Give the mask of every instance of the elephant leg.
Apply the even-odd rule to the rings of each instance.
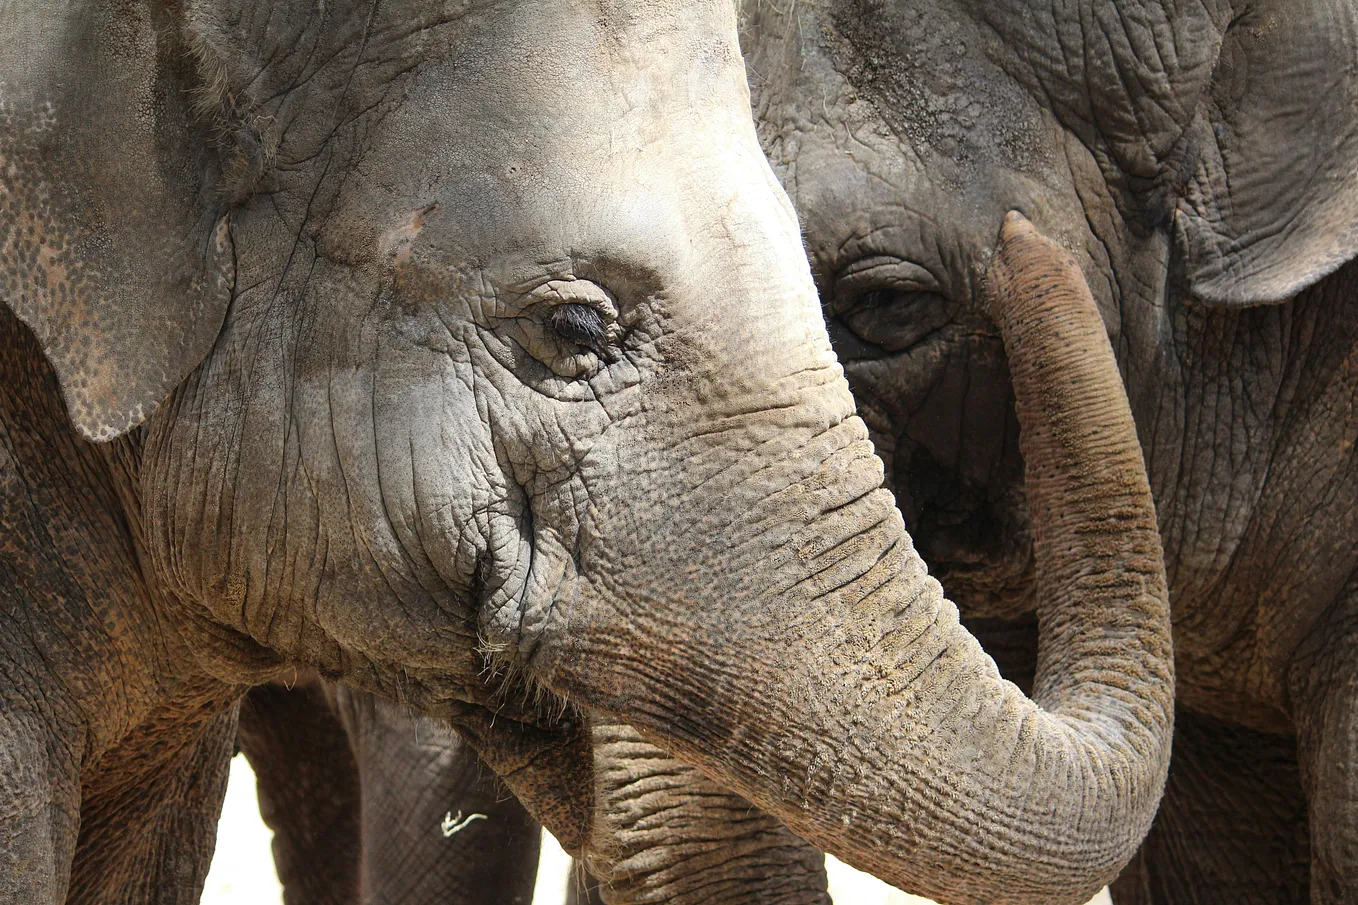
[[[359,820],[360,798],[358,772],[345,730],[333,709],[320,679],[314,677],[302,679],[290,689],[276,683],[255,687],[242,702],[238,735],[240,746],[256,775],[261,816],[274,833],[273,856],[288,905],[354,905],[358,900],[360,851]]]
[[[1306,905],[1308,851],[1304,802],[1294,741],[1290,737],[1269,735],[1222,722],[1179,708],[1176,713],[1174,748],[1165,794],[1151,831],[1141,849],[1111,888],[1115,905]]]
[[[331,691],[337,710],[349,734],[360,779],[363,848],[360,901],[374,905],[387,902],[486,905],[530,905],[533,899],[541,837],[540,827],[475,754],[471,747],[446,729],[387,700],[337,685]]]
[[[1292,700],[1297,727],[1301,776],[1307,799],[1311,844],[1311,902],[1315,905],[1336,905],[1358,901],[1358,617],[1358,591],[1348,596],[1347,608],[1336,609],[1303,649],[1292,667]]]
[[[0,718],[0,901],[22,905],[59,905],[65,901],[78,830],[80,801],[78,768],[73,758],[59,756],[67,748],[53,742],[52,735],[42,721],[6,707],[9,712]]]
[[[599,879],[603,902],[613,905],[652,903],[717,905],[752,902],[768,905],[829,905],[823,854],[791,833],[779,822],[642,739],[631,727],[599,720],[592,728],[595,753],[596,813],[586,866]]]
[[[78,842],[72,866],[67,905],[197,905],[215,850],[217,824],[225,794],[236,729],[235,703],[214,696],[188,705],[173,702],[113,751],[106,753],[84,778]]]

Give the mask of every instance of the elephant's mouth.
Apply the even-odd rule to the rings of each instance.
[[[1016,600],[1029,596],[1034,582],[1032,546],[1012,388],[1002,344],[992,324],[978,314],[966,313],[906,351],[891,353],[859,345],[841,357],[860,410],[886,468],[887,480],[918,550],[965,615],[973,617],[1013,613]]]

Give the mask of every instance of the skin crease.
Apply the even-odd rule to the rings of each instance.
[[[19,903],[193,901],[202,885],[240,689],[304,666],[450,722],[545,825],[579,852],[591,838],[595,785],[589,728],[572,704],[622,720],[822,847],[893,882],[948,901],[1081,902],[1124,865],[1150,824],[1167,769],[1173,675],[1161,550],[1133,426],[1085,281],[1069,257],[1017,215],[1006,220],[987,291],[1017,378],[1045,638],[1034,703],[1003,682],[911,547],[823,327],[796,220],[757,143],[729,4],[246,4],[81,4],[52,17],[8,9],[0,163],[6,200],[0,234],[4,385],[24,388],[4,399],[4,599],[12,650],[3,716],[3,899]],[[590,305],[612,344],[605,356],[550,328],[558,304]]]
[[[1027,686],[1036,667],[1032,543],[1005,356],[977,289],[990,252],[990,223],[1015,207],[1077,255],[1118,355],[1156,499],[1174,610],[1179,728],[1165,801],[1145,848],[1114,888],[1114,900],[1125,903],[1349,902],[1358,896],[1358,788],[1347,768],[1355,752],[1355,525],[1358,521],[1358,460],[1353,456],[1358,392],[1358,274],[1350,263],[1355,215],[1353,121],[1354,8],[1338,3],[1229,5],[1104,2],[1064,7],[952,0],[747,4],[743,37],[763,143],[797,207],[833,339],[906,521],[923,555],[1006,676]],[[1239,239],[1227,248],[1203,223]]]

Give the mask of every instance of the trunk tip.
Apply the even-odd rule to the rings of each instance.
[[[1018,210],[1012,210],[1005,215],[1000,233],[1000,242],[1008,242],[1022,237],[1036,234],[1036,229],[1030,221]]]

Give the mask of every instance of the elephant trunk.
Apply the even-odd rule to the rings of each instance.
[[[585,863],[601,883],[600,897],[606,905],[735,905],[754,901],[763,905],[829,905],[823,854],[787,830],[780,822],[639,737],[634,728],[600,719],[593,723],[595,802],[593,833]]]
[[[1173,670],[1168,601],[1155,515],[1134,426],[1102,322],[1074,261],[1018,215],[1009,215],[989,278],[991,303],[1008,349],[1019,410],[1042,589],[1040,666],[1033,700],[1002,679],[915,553],[856,418],[817,438],[797,458],[824,463],[748,518],[771,523],[778,511],[807,517],[739,586],[749,597],[716,615],[704,609],[682,643],[675,622],[666,625],[670,643],[647,642],[644,666],[621,643],[590,652],[615,666],[612,674],[567,670],[552,683],[615,713],[667,748],[772,813],[817,846],[890,882],[944,902],[1051,903],[1085,901],[1130,859],[1151,824],[1165,781],[1172,727]],[[791,568],[797,576],[790,585],[777,578]]]

